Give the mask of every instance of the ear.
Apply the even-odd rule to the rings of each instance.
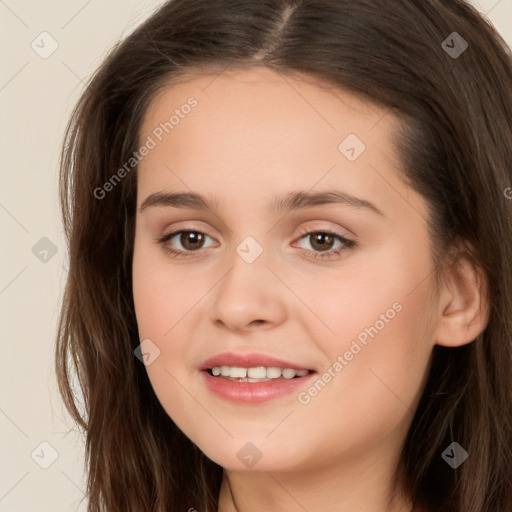
[[[475,264],[466,252],[461,252],[457,257],[445,270],[439,304],[439,319],[434,338],[435,344],[447,347],[455,347],[464,345],[474,341],[477,336],[484,331],[488,323],[490,308],[488,296],[488,283],[483,269]]]

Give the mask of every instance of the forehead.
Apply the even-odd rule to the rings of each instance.
[[[232,126],[240,125],[249,128],[243,121],[249,115],[253,124],[266,120],[268,131],[283,121],[290,131],[292,122],[300,121],[299,129],[321,130],[319,135],[332,135],[347,128],[349,120],[351,126],[363,133],[375,126],[370,123],[388,116],[388,121],[397,125],[399,121],[389,116],[389,110],[382,107],[316,77],[295,71],[278,71],[259,66],[246,69],[229,69],[219,73],[191,72],[174,79],[160,90],[150,103],[143,122],[141,133],[147,132],[164,120],[168,120],[171,114],[185,104],[192,95],[197,100],[199,109],[195,109],[195,118],[198,111],[202,113],[201,117],[209,117],[215,112],[215,119],[208,119],[211,123],[226,121]]]
[[[279,72],[261,67],[247,69],[229,70],[217,74],[185,75],[161,89],[149,105],[139,132],[141,145],[151,137],[153,149],[141,161],[138,167],[140,196],[159,189],[177,187],[209,192],[212,196],[231,195],[244,196],[249,202],[261,192],[272,195],[288,188],[310,189],[321,181],[322,188],[338,185],[342,181],[348,193],[359,193],[362,179],[372,175],[365,185],[367,190],[379,196],[383,195],[383,176],[393,180],[400,164],[392,138],[400,126],[399,120],[388,110],[328,83],[304,74]]]

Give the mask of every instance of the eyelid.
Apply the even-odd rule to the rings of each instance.
[[[345,239],[349,239],[357,236],[347,228],[337,227],[334,228],[322,226],[310,226],[307,222],[305,227],[301,225],[298,237],[315,232],[329,233]],[[184,221],[173,224],[173,228],[172,231],[168,231],[164,234],[156,237],[155,241],[159,241],[163,237],[173,233],[175,234],[179,232],[188,231],[199,232],[207,235],[214,239],[217,238],[208,233],[206,229],[201,226],[197,227],[189,223],[194,221]],[[207,225],[208,224],[201,221],[197,221],[201,224]],[[316,221],[320,223],[325,221]],[[346,233],[340,232],[341,230]],[[162,231],[166,231],[164,228]]]
[[[160,241],[162,238],[167,237],[172,234],[177,234],[183,232],[195,232],[205,234],[211,238],[216,239],[216,237],[212,236],[209,232],[208,224],[200,221],[196,221],[201,225],[197,226],[190,223],[195,221],[184,221],[182,222],[174,223],[171,228],[164,228],[160,230],[163,234],[155,236],[155,240],[156,242]]]

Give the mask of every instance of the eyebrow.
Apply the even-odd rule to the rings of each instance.
[[[379,215],[385,217],[383,213],[379,208],[369,201],[338,190],[332,190],[323,192],[299,191],[294,191],[278,197],[269,203],[269,211],[274,214],[287,213],[291,211],[324,205],[339,204],[367,210]],[[140,213],[151,207],[163,207],[186,208],[201,210],[208,210],[212,212],[218,211],[219,202],[213,197],[206,197],[196,193],[190,192],[177,192],[173,193],[163,192],[157,192],[149,195],[142,203],[139,209]]]

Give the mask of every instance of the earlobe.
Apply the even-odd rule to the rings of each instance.
[[[482,268],[474,263],[467,253],[463,253],[446,269],[439,304],[440,314],[434,340],[437,345],[448,347],[456,347],[471,343],[480,334],[484,331],[488,323],[490,310],[487,279]]]

